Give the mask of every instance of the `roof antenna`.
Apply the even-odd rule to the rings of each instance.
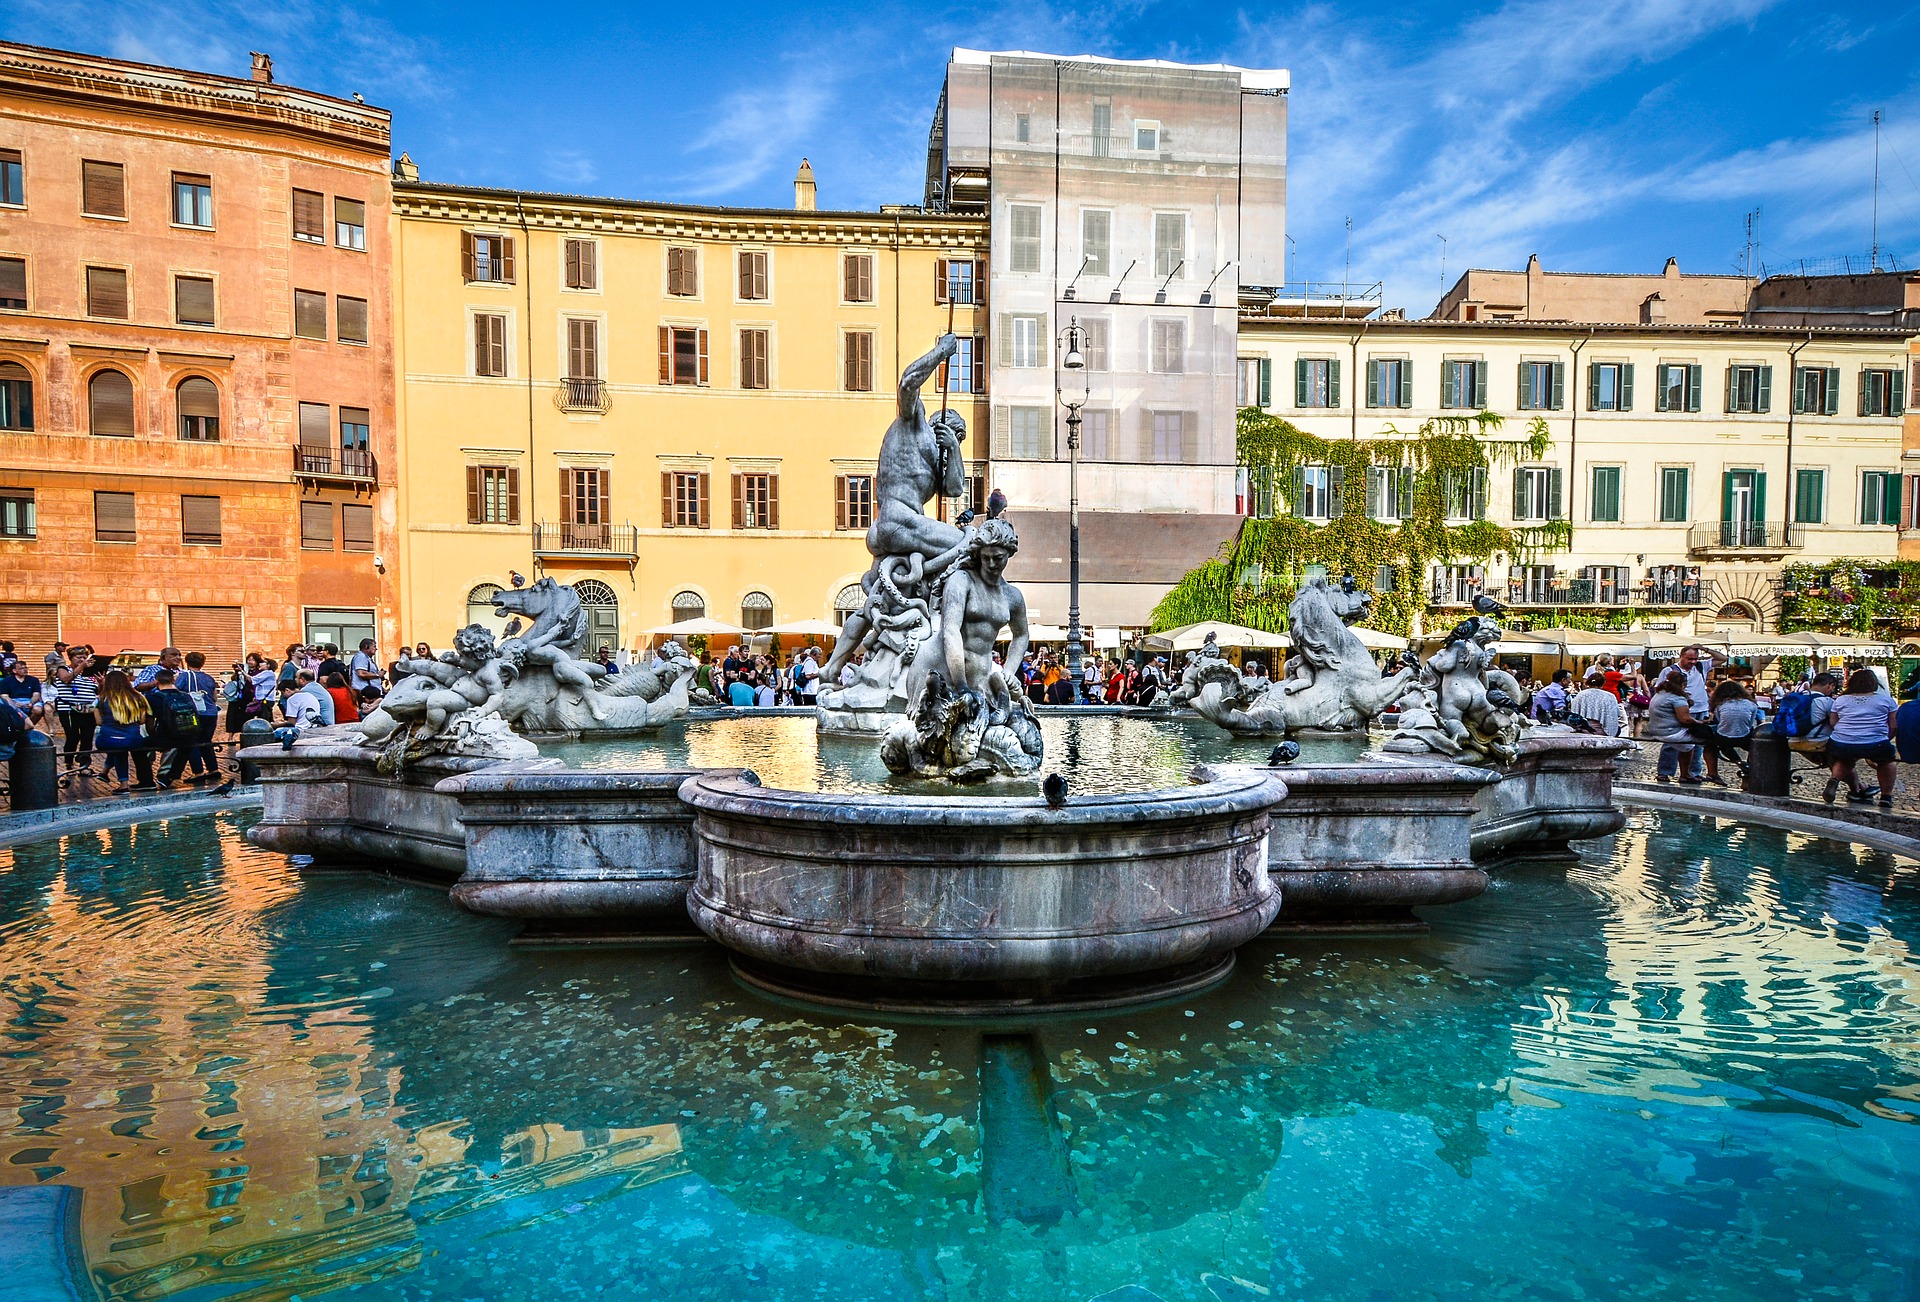
[[[1880,131],[1882,115],[1881,110],[1875,109],[1872,116],[1874,132],[1874,155],[1872,213],[1872,244],[1870,256],[1870,270],[1877,272],[1878,245],[1877,230],[1877,209],[1879,177]]]

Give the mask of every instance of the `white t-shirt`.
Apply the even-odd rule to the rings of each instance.
[[[1834,698],[1832,712],[1833,726],[1831,741],[1845,745],[1868,746],[1888,741],[1890,737],[1889,721],[1898,709],[1898,704],[1890,694],[1879,692],[1869,695],[1844,694]]]

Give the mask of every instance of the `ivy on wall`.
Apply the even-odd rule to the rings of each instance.
[[[1348,574],[1376,597],[1371,625],[1403,636],[1426,603],[1425,581],[1430,563],[1486,562],[1500,551],[1522,563],[1539,554],[1567,549],[1573,540],[1570,520],[1507,529],[1483,518],[1452,526],[1447,523],[1448,487],[1481,472],[1491,484],[1491,470],[1544,456],[1550,436],[1545,420],[1535,416],[1521,439],[1497,437],[1505,421],[1495,412],[1431,419],[1409,433],[1388,424],[1375,438],[1323,439],[1257,408],[1241,408],[1237,421],[1237,452],[1256,493],[1273,502],[1274,516],[1246,520],[1234,542],[1184,576],[1153,610],[1152,628],[1161,630],[1206,620],[1221,620],[1273,632],[1284,632],[1287,608],[1310,566],[1322,566],[1333,577]],[[1294,513],[1304,467],[1325,466],[1343,471],[1339,502],[1325,524],[1310,523]],[[1405,519],[1379,520],[1368,516],[1368,468],[1411,472],[1412,494]],[[1392,575],[1391,589],[1382,593],[1377,586],[1383,567]]]
[[[1819,565],[1803,563],[1785,566],[1781,572],[1782,604],[1779,625],[1781,633],[1803,631],[1888,636],[1900,631],[1920,629],[1920,562],[1846,559]]]

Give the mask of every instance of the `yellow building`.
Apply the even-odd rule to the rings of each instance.
[[[399,558],[405,636],[441,647],[470,619],[496,625],[487,600],[516,573],[578,585],[593,617],[595,643],[637,647],[651,628],[699,615],[749,627],[837,616],[869,562],[862,538],[872,512],[872,473],[900,371],[952,325],[966,357],[923,394],[933,410],[943,385],[968,424],[970,453],[985,430],[985,218],[920,213],[816,211],[812,172],[802,163],[794,209],[725,209],[421,184],[403,157],[394,189],[402,535]]]

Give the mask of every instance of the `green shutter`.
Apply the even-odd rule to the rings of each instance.
[[[1725,368],[1725,395],[1723,411],[1732,414],[1735,410],[1736,386],[1736,374],[1738,368],[1730,365]]]
[[[1766,518],[1767,480],[1766,472],[1762,470],[1755,473],[1753,484],[1753,511],[1752,518],[1755,523],[1763,523]]]
[[[1524,361],[1518,364],[1517,393],[1517,407],[1522,410],[1532,410],[1535,406],[1532,382],[1532,366]]]
[[[1296,358],[1295,368],[1296,372],[1296,391],[1295,404],[1296,408],[1305,408],[1308,404],[1308,363],[1306,358]]]
[[[1889,414],[1897,416],[1904,414],[1905,384],[1905,368],[1897,368],[1890,373],[1891,391]]]
[[[1345,514],[1344,481],[1346,469],[1343,465],[1328,466],[1329,502],[1328,518],[1337,518]]]
[[[1398,367],[1399,380],[1398,407],[1409,408],[1413,405],[1413,382],[1412,378],[1413,364],[1410,358],[1399,360]]]
[[[1366,362],[1365,380],[1366,384],[1365,397],[1366,407],[1375,408],[1382,406],[1380,395],[1380,363],[1377,359],[1369,358]]]
[[[1590,363],[1588,370],[1587,403],[1590,411],[1599,410],[1600,390],[1600,365],[1595,363]]]
[[[1562,467],[1551,467],[1548,476],[1548,492],[1547,519],[1558,520],[1565,518],[1564,503],[1564,479]]]
[[[1897,526],[1899,522],[1901,493],[1901,476],[1895,472],[1884,475],[1883,512],[1881,523]]]
[[[1382,513],[1385,469],[1380,467],[1367,467],[1366,510],[1368,518],[1378,518]]]
[[[1458,391],[1459,363],[1442,361],[1442,399],[1441,404],[1443,408],[1454,408],[1459,406]]]
[[[1472,406],[1473,410],[1484,410],[1487,406],[1487,370],[1485,362],[1475,362],[1470,364],[1472,369],[1473,383]]]
[[[1557,361],[1552,364],[1552,380],[1551,409],[1556,410],[1563,410],[1565,405],[1565,363]]]
[[[1341,361],[1337,358],[1329,361],[1328,406],[1337,410],[1342,404],[1341,391]]]
[[[1632,409],[1634,367],[1632,363],[1625,363],[1620,366],[1619,395],[1618,410],[1625,412]]]
[[[1727,523],[1733,521],[1732,505],[1734,478],[1733,471],[1723,472],[1723,490],[1720,517],[1721,523]]]
[[[1772,369],[1771,365],[1758,366],[1758,378],[1756,404],[1756,411],[1762,413],[1770,412],[1771,385]]]
[[[1259,376],[1258,405],[1264,409],[1270,407],[1271,399],[1272,361],[1270,357],[1262,357],[1259,362]]]
[[[1516,468],[1513,473],[1513,520],[1518,521],[1526,517],[1526,474],[1524,468]]]
[[[1868,414],[1870,388],[1869,381],[1869,372],[1864,368],[1858,373],[1857,394],[1857,415],[1863,417]]]
[[[1702,393],[1702,367],[1698,364],[1691,364],[1686,367],[1687,375],[1687,400],[1686,411],[1697,412],[1701,411]]]
[[[1836,367],[1826,368],[1826,388],[1822,414],[1831,415],[1837,414],[1840,383],[1840,369]]]
[[[1414,478],[1414,471],[1410,468],[1402,468],[1397,472],[1398,480],[1398,498],[1396,516],[1401,519],[1409,519],[1412,515],[1412,505]]]

